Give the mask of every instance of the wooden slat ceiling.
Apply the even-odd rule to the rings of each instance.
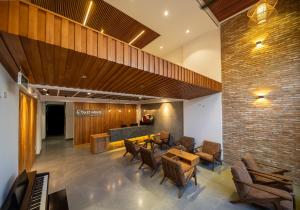
[[[215,0],[209,7],[209,8],[215,16],[220,22],[243,10],[258,2],[258,0]],[[211,0],[207,0],[204,2],[208,2]]]
[[[17,73],[21,69],[29,79],[30,83],[35,84],[103,91],[141,95],[164,97],[168,98],[189,99],[220,92],[222,88],[221,83],[152,55],[113,38],[69,20],[43,9],[39,8],[27,2],[19,1],[0,1],[0,60],[15,80]]]
[[[42,95],[56,96],[71,97],[89,98],[102,99],[120,100],[129,101],[142,101],[154,99],[156,98],[147,98],[130,96],[118,95],[101,94],[97,93],[81,92],[65,90],[50,89],[44,89],[38,88],[39,93]]]
[[[93,0],[93,2],[88,19],[87,20],[86,25],[90,27],[99,31],[104,30],[104,33],[123,41],[128,43],[136,36],[142,31],[145,30],[145,32],[133,45],[139,48],[142,48],[161,35],[159,34],[131,17],[102,0]],[[90,1],[91,0],[29,0],[33,3],[54,12],[64,16],[73,20],[80,23],[83,23]]]

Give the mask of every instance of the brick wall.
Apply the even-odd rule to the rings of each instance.
[[[224,158],[226,162],[231,164],[242,156],[246,152],[252,152],[258,160],[266,162],[289,169],[293,171],[290,175],[300,183],[300,0],[279,0],[276,7],[278,14],[267,23],[262,25],[248,26],[249,18],[243,13],[225,22],[221,26],[222,54],[223,110],[223,126]],[[258,50],[255,46],[255,42],[262,39],[264,46]],[[257,100],[257,94],[266,93],[265,99]]]

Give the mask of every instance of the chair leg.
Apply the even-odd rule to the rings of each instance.
[[[128,152],[126,151],[123,156],[124,158]]]
[[[156,167],[152,172],[151,177],[150,175],[151,179],[155,174],[157,172],[157,168],[159,167]]]
[[[160,184],[164,184],[163,183],[166,177],[164,176],[160,183]]]
[[[136,157],[136,155],[134,155],[130,161],[132,162]]]
[[[197,178],[196,173],[194,173],[195,185],[197,185]]]
[[[178,196],[178,198],[179,200],[182,196],[185,190],[185,187],[179,187]]]
[[[141,169],[144,163],[145,162],[142,162],[138,169]]]

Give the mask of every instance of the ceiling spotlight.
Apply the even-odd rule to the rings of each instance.
[[[104,28],[103,30],[102,28],[100,32],[103,34],[104,32]]]
[[[188,29],[184,32],[187,34],[191,33],[190,32],[190,30]]]
[[[158,47],[162,50],[164,47],[162,46]]]
[[[168,16],[169,15],[169,11],[167,10],[164,11],[164,16]]]
[[[82,75],[81,77],[82,79],[86,79],[88,77],[86,75]]]
[[[142,97],[139,97],[139,99],[142,99]]]
[[[44,94],[47,96],[49,96],[49,93]]]
[[[88,91],[87,95],[91,95],[90,91],[89,93]]]
[[[44,91],[47,91],[47,89],[45,88],[41,89]]]

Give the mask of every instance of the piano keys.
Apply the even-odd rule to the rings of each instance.
[[[16,179],[1,209],[2,210],[48,210],[50,206],[56,206],[56,203],[49,203],[48,197],[51,196],[51,202],[56,202],[60,202],[64,203],[64,210],[68,210],[67,196],[64,189],[64,193],[54,193],[48,196],[49,173],[36,173],[36,171],[27,173],[26,171],[23,171]],[[55,199],[57,195],[60,195],[59,199]]]

